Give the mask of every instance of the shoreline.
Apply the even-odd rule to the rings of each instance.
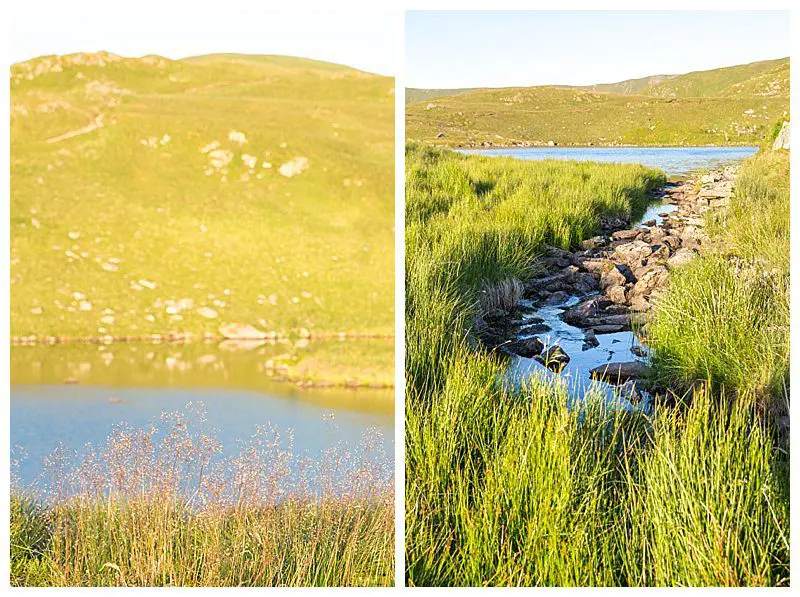
[[[490,145],[483,145],[479,143],[468,144],[458,143],[454,144],[442,143],[436,143],[429,140],[413,140],[407,139],[407,143],[415,142],[439,148],[454,150],[456,149],[467,150],[514,149],[553,149],[564,148],[587,149],[634,149],[638,148],[655,149],[690,149],[694,148],[701,149],[714,148],[718,149],[757,148],[759,147],[749,143],[720,145],[716,144],[694,145],[654,144],[650,145],[634,144],[586,144],[560,143],[553,145],[529,142],[498,143],[489,141]]]
[[[297,338],[312,340],[394,340],[394,334],[365,333],[355,332],[323,333],[311,333],[304,335],[279,333],[268,333],[263,336],[228,337],[218,334],[206,333],[202,334],[170,332],[166,334],[153,334],[114,336],[109,335],[101,336],[38,336],[34,335],[22,336],[11,336],[10,345],[15,346],[24,346],[70,344],[102,344],[127,343],[160,344],[166,343],[173,344],[211,343],[228,341],[237,342],[262,342],[266,343]]]

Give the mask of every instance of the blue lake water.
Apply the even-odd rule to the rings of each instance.
[[[377,447],[364,453],[365,457],[385,459],[388,474],[393,454],[393,418],[387,414],[326,408],[300,400],[247,390],[187,388],[110,388],[99,386],[12,386],[11,415],[11,445],[23,447],[26,455],[15,471],[23,485],[34,483],[42,471],[43,459],[61,444],[81,454],[87,444],[100,449],[117,425],[123,422],[136,428],[143,428],[151,424],[160,425],[160,415],[165,412],[186,412],[188,403],[202,404],[206,419],[201,430],[212,433],[222,446],[221,458],[238,456],[246,440],[256,432],[257,426],[273,426],[282,437],[291,432],[294,454],[300,459],[316,460],[327,450],[337,447],[355,454],[364,449],[363,440],[368,431],[377,437]],[[281,444],[284,449],[290,447],[285,439]]]
[[[758,147],[745,147],[558,147],[536,148],[501,148],[470,150],[458,150],[463,153],[493,156],[507,156],[525,160],[544,160],[549,159],[625,163],[638,163],[663,170],[669,176],[684,175],[696,171],[742,160],[755,154]]]
[[[12,347],[10,399],[10,441],[15,481],[23,486],[41,487],[44,459],[62,445],[77,454],[70,462],[75,463],[90,449],[101,450],[112,433],[121,423],[140,430],[153,426],[165,431],[161,413],[183,413],[192,431],[212,435],[222,446],[217,461],[238,456],[259,427],[271,427],[279,434],[281,450],[291,448],[294,463],[322,462],[332,450],[348,454],[348,462],[358,466],[359,460],[377,467],[388,481],[393,475],[394,420],[392,394],[390,390],[300,389],[291,384],[272,381],[259,367],[278,347],[229,354],[212,346],[128,345],[101,346],[65,345],[50,347]],[[200,421],[190,414],[191,404],[205,411],[205,421]]]

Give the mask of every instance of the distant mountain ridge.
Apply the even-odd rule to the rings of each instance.
[[[579,85],[556,85],[552,87],[579,89],[628,95],[646,95],[656,97],[709,97],[747,93],[769,95],[781,95],[784,89],[788,96],[789,71],[789,57],[682,74],[665,74],[653,75],[611,83],[601,83],[583,86]],[[520,88],[498,88],[423,89],[413,88],[406,88],[406,103],[411,103],[479,91]],[[778,86],[769,87],[774,81],[778,81]],[[545,87],[547,86],[534,86],[528,88]]]

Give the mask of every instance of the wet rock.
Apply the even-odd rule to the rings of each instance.
[[[611,363],[594,368],[590,372],[592,379],[599,379],[616,385],[621,384],[631,379],[638,379],[644,377],[648,374],[649,368],[645,363],[638,361]]]
[[[521,339],[509,343],[505,345],[506,351],[513,354],[526,358],[532,358],[541,354],[544,348],[544,345],[538,337],[534,336],[529,338]]]
[[[612,325],[605,324],[601,325],[597,325],[590,329],[596,334],[605,334],[616,333],[624,331],[626,326],[620,325]]]
[[[569,300],[570,296],[566,291],[556,291],[549,295],[544,302],[545,305],[557,305],[562,304]]]
[[[584,341],[582,346],[582,350],[585,351],[595,347],[599,346],[599,341],[596,336],[596,332],[591,329],[585,332]]]
[[[598,279],[593,275],[586,272],[580,272],[573,275],[571,279],[572,283],[572,290],[574,294],[589,294],[598,290]]]
[[[555,345],[550,347],[534,358],[539,362],[549,369],[557,373],[561,371],[564,367],[570,361],[570,357],[562,350],[560,346]]]
[[[612,304],[611,300],[603,296],[596,296],[585,300],[569,308],[562,315],[562,319],[567,323],[579,327],[590,327],[586,322],[602,313],[604,308]]]
[[[626,305],[618,304],[611,304],[603,310],[606,315],[618,315],[627,314],[631,311]]]
[[[617,394],[622,397],[629,400],[631,403],[635,404],[639,402],[642,397],[638,387],[637,382],[631,379],[620,385],[617,389]]]
[[[599,222],[600,226],[603,230],[618,230],[627,227],[628,223],[627,221],[620,218],[600,218]]]
[[[569,280],[569,274],[560,272],[555,274],[543,276],[544,277],[535,278],[528,283],[526,287],[526,291],[529,292],[540,289],[549,288],[565,283]]]
[[[631,353],[638,357],[643,358],[647,357],[647,350],[642,346],[637,344],[631,347]]]
[[[652,227],[656,226],[656,219],[652,219],[645,222],[641,225],[647,227]]]
[[[688,247],[684,247],[677,250],[673,256],[667,260],[667,265],[670,267],[680,267],[692,261],[697,255],[697,251]]]

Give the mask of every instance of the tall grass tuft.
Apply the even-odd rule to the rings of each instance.
[[[786,410],[782,391],[788,384],[789,362],[790,285],[789,204],[789,152],[762,152],[745,162],[737,179],[733,201],[724,216],[711,223],[710,229],[717,240],[717,247],[674,274],[667,293],[660,301],[648,333],[648,343],[653,350],[656,364],[672,378],[689,382],[709,380],[716,386],[731,391],[755,392],[780,411]]]
[[[308,586],[392,585],[393,581],[393,491],[389,466],[375,451],[374,438],[364,437],[363,454],[333,448],[317,459],[302,458],[292,451],[291,439],[268,427],[260,428],[235,457],[221,458],[219,442],[202,428],[202,413],[186,413],[165,414],[160,428],[117,428],[101,449],[91,449],[79,455],[60,449],[49,457],[41,486],[13,491],[11,503],[11,584],[25,586]]]

